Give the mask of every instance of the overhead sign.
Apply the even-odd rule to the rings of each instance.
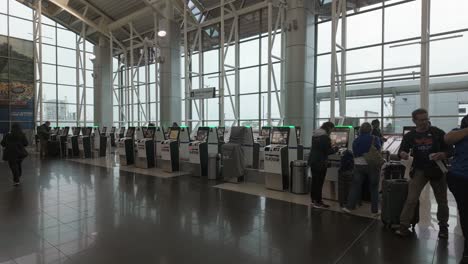
[[[210,88],[195,89],[191,91],[190,96],[193,99],[204,99],[215,98],[216,96],[216,91],[214,87]]]

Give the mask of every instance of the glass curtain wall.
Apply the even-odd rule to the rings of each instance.
[[[53,126],[69,126],[84,125],[84,115],[82,111],[80,120],[77,120],[77,98],[76,57],[77,34],[67,29],[42,15],[42,43],[43,95],[42,101],[43,103],[43,121],[50,120]],[[32,9],[21,4],[14,0],[2,0],[0,4],[0,35],[6,35],[15,38],[33,41],[33,13]],[[86,111],[86,118],[87,125],[93,125],[94,121],[94,100],[93,95],[94,79],[92,75],[93,71],[93,53],[94,46],[91,42],[86,42],[86,99],[87,105],[83,106],[83,111]],[[79,85],[83,82],[78,79]],[[79,88],[81,93],[83,88]],[[40,117],[36,117],[37,122]]]
[[[203,30],[207,33],[203,39],[204,46],[212,46],[201,51],[194,52],[191,57],[191,65],[192,73],[190,77],[193,89],[216,87],[217,98],[198,100],[192,100],[192,114],[193,128],[197,125],[219,125],[220,115],[224,114],[226,126],[240,125],[251,126],[255,129],[267,124],[268,70],[268,33],[261,33],[261,29],[266,27],[267,21],[266,10],[260,10],[239,17],[239,36],[250,36],[239,39],[239,52],[236,51],[234,37],[231,42],[227,43],[230,33],[226,29],[226,43],[229,47],[225,60],[225,71],[226,77],[224,81],[224,113],[219,112],[219,94],[221,68],[220,61],[220,41],[218,32],[219,24]],[[279,106],[276,99],[275,90],[272,86],[272,120],[275,125],[280,123],[280,115]],[[280,90],[281,81],[281,65],[279,60],[273,58],[273,67],[278,85],[278,95]],[[277,34],[272,53],[277,57],[281,57],[281,34]],[[183,100],[182,105],[185,106],[185,81],[184,54],[181,59],[181,72],[183,77],[181,81]],[[239,61],[239,80],[235,79],[235,71],[236,57]],[[203,60],[202,73],[198,74],[199,59]],[[184,108],[182,114],[182,119],[188,125],[185,114]],[[242,20],[250,22],[247,27],[243,27]],[[231,25],[233,21],[227,21],[225,25]],[[203,79],[201,88],[199,78]],[[249,34],[249,32],[258,32],[255,34]],[[238,120],[236,120],[236,112],[237,111]]]
[[[365,7],[358,12],[348,11],[347,32],[347,91],[346,100],[347,116],[359,118],[362,122],[381,118],[385,133],[402,133],[402,126],[411,125],[411,111],[419,106],[419,95],[421,47],[421,0],[391,0]],[[431,0],[430,29],[431,36],[430,49],[430,112],[433,124],[446,130],[456,127],[460,119],[468,110],[468,66],[465,62],[468,58],[468,18],[465,11],[468,10],[468,1],[460,0]],[[316,58],[317,120],[319,124],[327,120],[330,116],[331,21],[326,19],[317,19],[318,43]],[[338,113],[338,101],[336,101],[336,113]],[[336,42],[340,43],[340,33]],[[338,61],[342,54],[338,53]],[[337,32],[341,32],[340,25]]]

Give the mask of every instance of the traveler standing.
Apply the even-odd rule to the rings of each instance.
[[[380,166],[374,166],[366,161],[365,155],[369,153],[372,146],[374,146],[377,151],[381,151],[381,142],[379,138],[371,134],[372,129],[371,124],[366,122],[361,125],[360,130],[359,137],[355,139],[353,143],[354,163],[355,165],[353,178],[351,188],[346,206],[342,210],[350,214],[362,196],[362,188],[364,180],[368,177],[369,183],[369,189],[371,196],[371,213],[378,216],[379,208],[379,194]]]
[[[3,160],[8,161],[9,166],[11,170],[13,177],[14,186],[18,186],[22,175],[22,161],[26,158],[28,154],[25,148],[28,144],[28,142],[25,135],[21,129],[20,124],[14,123],[11,128],[11,132],[6,135],[3,139],[0,144],[4,149]]]
[[[312,144],[310,153],[308,161],[308,164],[311,170],[312,177],[311,188],[311,195],[312,203],[314,208],[329,208],[329,205],[324,204],[322,200],[322,190],[328,166],[328,156],[336,152],[332,147],[331,142],[330,135],[335,126],[332,122],[325,122],[320,128],[314,131],[312,138]]]
[[[380,121],[377,119],[376,119],[371,122],[372,127],[372,131],[371,134],[376,137],[380,139],[381,143],[386,142],[387,140],[383,135],[380,128]]]
[[[461,227],[465,239],[464,246],[464,251],[462,259],[459,263],[468,264],[468,115],[462,119],[460,129],[456,129],[446,135],[445,138],[446,143],[451,145],[454,144],[455,148],[454,157],[450,171],[447,177],[448,187],[453,194],[457,203]]]
[[[448,223],[449,211],[447,197],[447,185],[446,176],[436,163],[436,161],[443,161],[447,159],[451,152],[452,148],[444,142],[445,132],[429,124],[429,119],[427,110],[423,109],[418,109],[412,112],[412,119],[417,127],[404,135],[399,151],[399,157],[404,160],[408,160],[411,149],[414,158],[412,166],[411,177],[408,187],[408,196],[400,216],[400,226],[396,233],[401,236],[406,236],[410,234],[409,228],[418,205],[420,194],[429,181],[438,205],[437,218],[439,222],[439,238],[448,239]]]
[[[39,127],[38,132],[37,132],[39,137],[40,143],[40,157],[43,158],[47,156],[47,146],[50,136],[50,132],[51,130],[49,121],[47,121]]]

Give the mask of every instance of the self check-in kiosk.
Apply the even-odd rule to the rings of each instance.
[[[79,157],[80,152],[79,151],[79,144],[78,139],[81,131],[81,127],[72,127],[72,135],[67,138],[68,157],[70,158],[75,157]]]
[[[258,143],[259,147],[259,168],[264,168],[264,162],[265,154],[264,150],[266,146],[270,145],[271,129],[271,127],[265,126],[260,129],[259,134],[256,139],[256,143]]]
[[[78,140],[79,144],[79,149],[81,159],[82,158],[92,158],[93,143],[93,139],[92,134],[93,128],[91,127],[84,127],[80,130],[82,131],[82,136],[79,136]]]
[[[179,160],[182,162],[189,162],[189,154],[190,136],[190,131],[189,127],[185,126],[180,126],[179,145]]]
[[[352,150],[352,146],[355,138],[355,130],[353,126],[336,126],[330,135],[331,143],[332,147],[337,148],[339,151],[329,156],[329,160],[330,166],[327,171],[326,179],[334,182],[338,181],[338,170],[340,166],[341,154],[346,150]]]
[[[192,172],[193,176],[207,176],[208,156],[208,138],[210,133],[210,128],[206,127],[199,127],[196,135],[195,140],[189,143],[189,161],[192,167]],[[216,130],[211,134],[215,134],[216,139],[217,137]],[[213,131],[212,127],[211,131]]]
[[[67,146],[68,136],[70,128],[68,127],[64,127],[61,131],[59,135],[60,149],[61,157],[64,158],[66,157],[67,153]]]
[[[286,126],[282,127],[273,127],[271,134],[271,144],[265,147],[265,158],[264,171],[266,188],[280,191],[287,190],[289,187],[290,166],[291,162],[297,159],[297,149],[298,143],[296,129],[294,126]]]
[[[137,154],[135,162],[136,167],[143,168],[151,168],[155,167],[155,143],[154,139],[156,128],[154,127],[142,127],[141,129],[143,133],[143,139],[139,139],[136,143],[137,147]]]
[[[121,139],[125,137],[126,129],[125,127],[121,127],[118,132],[116,136],[117,136],[116,141],[117,145],[120,140]]]
[[[197,133],[195,140],[190,143],[189,148],[190,158],[189,160],[192,166],[192,174],[195,176],[208,176],[208,158],[211,153],[215,155],[219,153],[219,138],[218,129],[215,127],[199,127]]]
[[[94,156],[97,157],[102,157],[106,156],[106,155],[108,144],[109,137],[107,135],[107,127],[103,127],[101,131],[99,127],[95,127],[94,130]]]
[[[116,127],[112,127],[109,132],[108,134],[109,140],[110,138],[110,143],[111,147],[116,147]]]
[[[119,139],[118,146],[119,160],[121,165],[125,166],[134,164],[135,160],[134,141],[135,131],[135,127],[129,127],[127,131],[126,132],[125,137]]]
[[[156,127],[155,130],[155,151],[156,165],[157,167],[161,167],[162,159],[161,148],[162,150],[162,143],[166,140],[165,135],[164,129],[161,127]]]
[[[168,130],[168,139],[164,140],[161,144],[161,167],[164,171],[169,172],[174,172],[179,170],[179,143],[180,127],[169,127]]]

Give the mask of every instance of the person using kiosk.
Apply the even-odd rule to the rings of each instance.
[[[320,128],[314,131],[312,138],[312,144],[310,153],[308,161],[308,164],[311,170],[312,177],[311,188],[311,197],[312,203],[314,208],[329,208],[329,205],[325,204],[322,200],[322,191],[325,178],[327,173],[328,161],[328,156],[336,152],[336,148],[332,148],[331,140],[330,135],[335,126],[332,122],[325,122]]]
[[[130,165],[134,164],[135,160],[134,141],[135,131],[135,127],[129,127],[124,138],[119,139],[118,147],[119,159],[121,165]]]
[[[50,125],[52,124],[48,121],[45,122],[45,123],[40,126],[39,127],[37,133],[39,138],[40,144],[40,158],[45,158],[47,155],[47,145],[50,137],[51,131]]]

